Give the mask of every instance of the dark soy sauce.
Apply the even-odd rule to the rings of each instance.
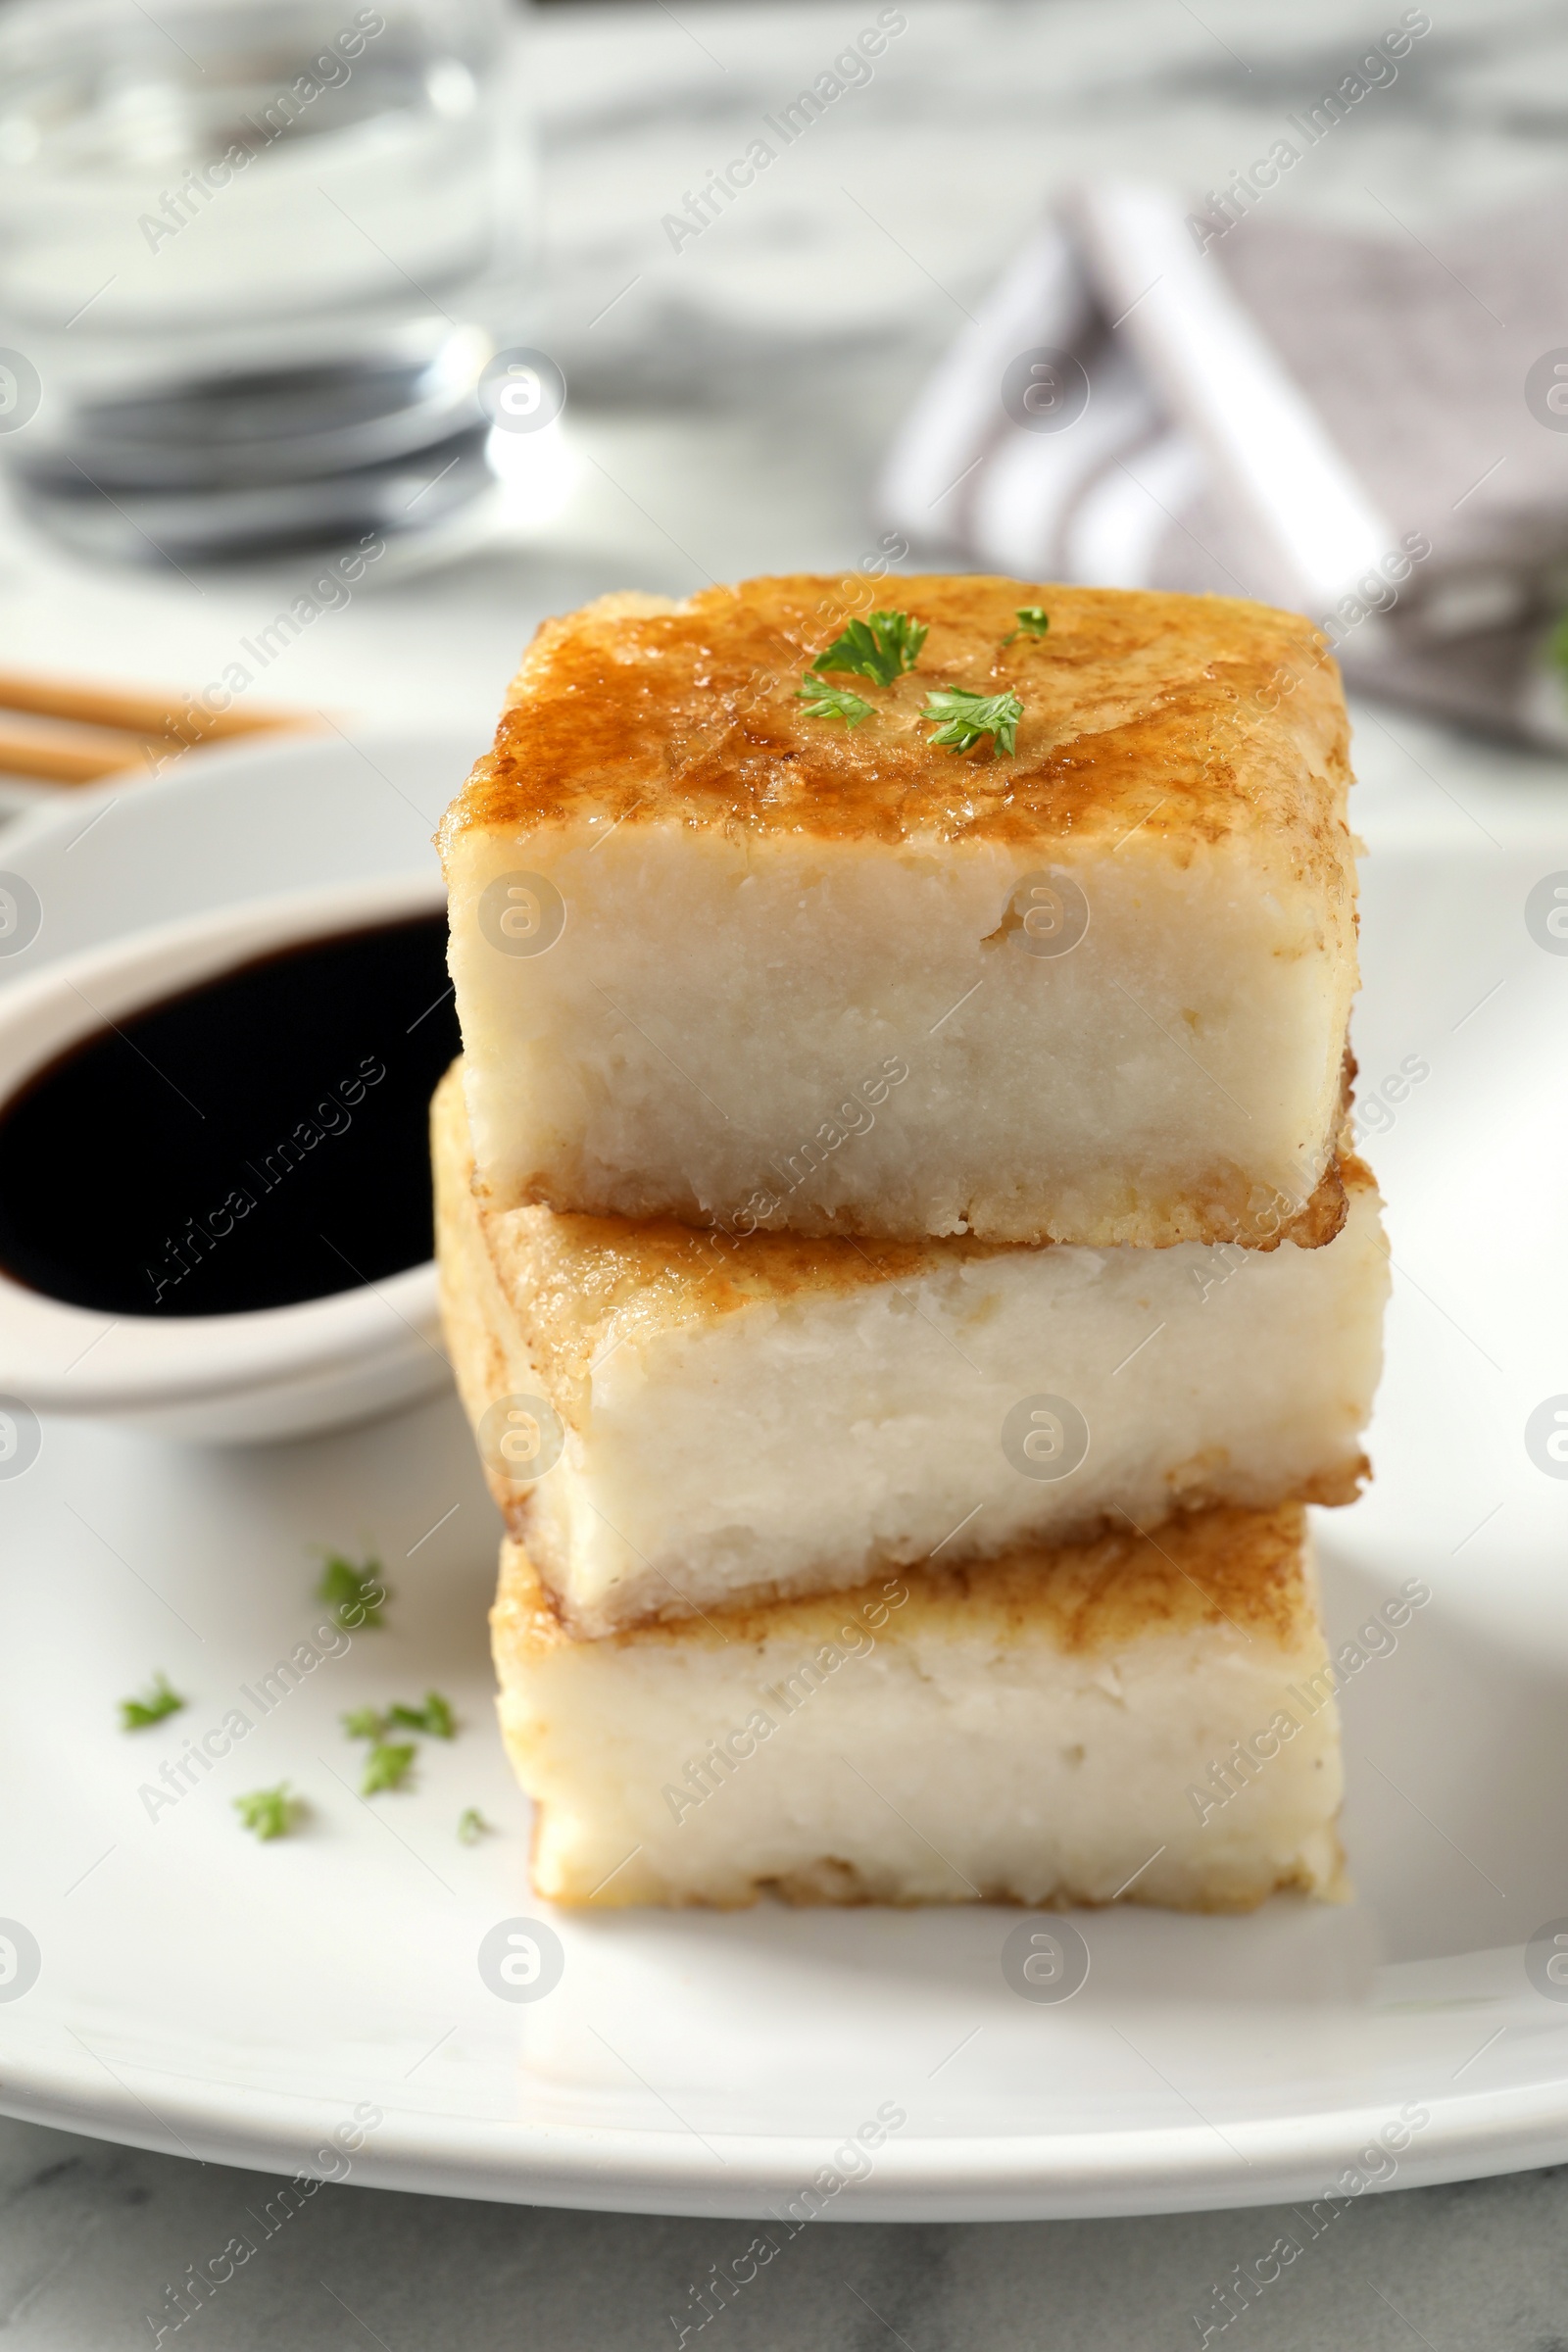
[[[95,1032],[44,1069],[0,1109],[0,1264],[16,1280],[61,1300],[122,1316],[188,1317],[278,1307],[377,1281],[429,1258],[433,1241],[427,1120],[429,1096],[461,1046],[445,960],[446,916],[432,915],[311,942],[258,959]]]

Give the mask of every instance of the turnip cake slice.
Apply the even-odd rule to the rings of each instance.
[[[1304,619],[1242,601],[929,575],[843,583],[805,575],[704,591],[684,604],[619,594],[543,625],[514,682],[495,741],[442,825],[456,985],[478,1166],[492,1202],[815,1234],[1146,1244],[1254,1239],[1260,1214],[1301,1210],[1332,1178],[1348,1010],[1357,976],[1346,711],[1327,644]]]
[[[1375,1186],[1359,1162],[1346,1163],[1344,1228],[1322,1248],[1275,1235],[1275,1248],[1187,1243],[1161,1250],[1004,1247],[964,1238],[903,1245],[760,1233],[744,1242],[675,1224],[485,1208],[473,1191],[459,1070],[439,1089],[434,1113],[438,1244],[449,1348],[492,1489],[570,1631],[593,1638],[637,1621],[858,1583],[882,1565],[998,1553],[1023,1541],[1057,1542],[1112,1522],[1153,1528],[1173,1511],[1219,1502],[1349,1501],[1367,1468],[1360,1440],[1378,1379],[1388,1268]]]
[[[573,1643],[559,1623],[520,1546],[507,1543],[492,1626],[504,1738],[520,1782],[536,1804],[531,1878],[536,1895],[564,1904],[746,1904],[769,1889],[798,1902],[1102,1904],[1116,1899],[1200,1910],[1248,1909],[1282,1887],[1338,1899],[1345,1889],[1336,1824],[1343,1790],[1337,1712],[1299,1508],[1265,1515],[1223,1509],[1187,1519],[1154,1544],[1135,1536],[961,1569],[907,1571],[842,1593]]]

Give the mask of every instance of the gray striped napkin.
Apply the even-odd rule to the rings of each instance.
[[[1080,190],[1020,255],[928,383],[891,451],[880,491],[886,518],[923,555],[1040,579],[1242,594],[1307,612],[1325,628],[1350,680],[1465,724],[1559,746],[1568,745],[1568,682],[1555,642],[1568,589],[1568,201],[1562,194],[1430,242],[1391,220],[1388,238],[1359,237],[1255,209],[1231,219],[1210,200],[1192,214],[1164,190],[1108,182]]]

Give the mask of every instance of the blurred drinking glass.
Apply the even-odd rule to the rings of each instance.
[[[24,512],[83,552],[151,562],[235,557],[429,527],[489,485],[477,379],[496,349],[519,342],[526,292],[527,164],[507,79],[505,0],[20,0],[0,14],[0,450]]]

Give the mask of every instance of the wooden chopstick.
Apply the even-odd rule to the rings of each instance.
[[[265,704],[213,712],[187,694],[97,685],[31,672],[0,670],[0,771],[66,784],[83,783],[140,767],[150,774],[169,760],[171,743],[184,748],[217,738],[286,729],[311,729],[319,723],[314,713]],[[11,714],[24,713],[46,722],[35,726]]]
[[[205,735],[226,735],[315,723],[310,713],[264,705],[209,712],[187,695],[116,687],[98,687],[72,679],[29,672],[0,670],[0,709],[44,714],[155,736],[185,735],[193,724]]]
[[[157,754],[169,752],[169,738],[149,739],[121,729],[64,721],[29,725],[26,720],[0,711],[0,771],[65,784],[80,784],[138,767],[152,774]]]

